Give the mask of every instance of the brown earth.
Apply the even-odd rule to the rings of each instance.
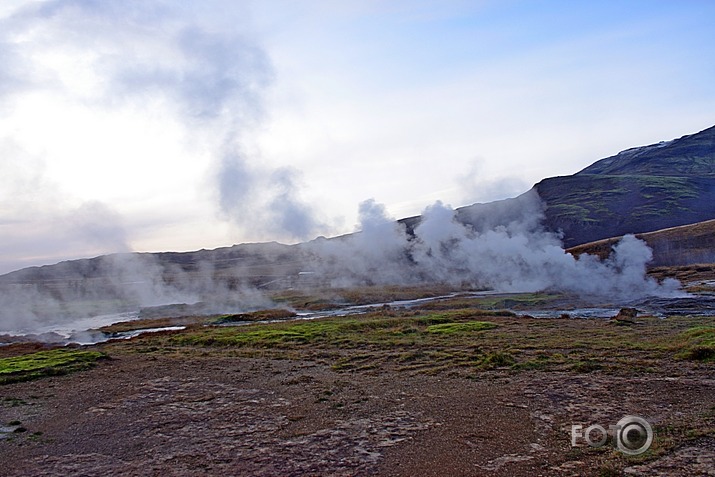
[[[683,266],[695,264],[711,263],[715,262],[715,219],[702,222],[664,229],[646,233],[635,234],[637,238],[644,240],[653,251],[653,266]],[[619,236],[588,243],[567,249],[567,252],[577,256],[586,253],[605,259],[612,253],[612,247],[623,237]]]
[[[186,476],[203,475],[326,476],[380,475],[389,476],[518,476],[646,475],[679,476],[715,475],[715,369],[711,363],[660,359],[661,351],[641,356],[636,345],[613,358],[612,368],[582,372],[559,367],[543,370],[497,368],[481,371],[399,367],[390,356],[374,352],[372,365],[361,368],[336,367],[332,353],[353,353],[358,351],[308,346],[275,354],[270,349],[246,354],[227,348],[162,349],[176,333],[99,346],[112,357],[91,370],[65,376],[0,386],[0,425],[20,421],[25,432],[9,434],[0,443],[3,476],[119,475],[124,476]],[[646,416],[656,429],[656,443],[645,457],[625,457],[609,445],[603,448],[571,447],[571,425],[614,424],[626,414]],[[491,317],[514,336],[534,334],[534,328],[561,330],[569,337],[633,329],[593,320]],[[658,321],[647,321],[637,335],[659,334]],[[606,360],[613,351],[609,349],[595,356]]]

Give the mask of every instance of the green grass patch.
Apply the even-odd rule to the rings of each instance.
[[[565,356],[559,353],[553,354],[538,354],[532,358],[525,359],[521,361],[514,363],[513,368],[516,370],[544,370],[564,364],[567,360]]]
[[[257,321],[286,320],[297,317],[296,313],[286,309],[267,309],[253,312],[236,314],[226,314],[207,320],[206,324],[228,324],[244,322]]]
[[[715,361],[715,327],[709,326],[695,326],[681,333],[680,337],[680,341],[677,345],[680,351],[676,354],[676,358],[689,360],[702,361]]]
[[[497,324],[480,321],[466,321],[475,314],[468,310],[456,310],[419,316],[385,317],[379,314],[356,317],[337,318],[247,326],[243,327],[217,328],[213,327],[176,335],[171,338],[173,344],[197,346],[276,348],[288,348],[302,345],[313,344],[326,346],[335,345],[345,348],[351,348],[369,345],[383,347],[415,345],[440,334],[461,334],[495,328]]]
[[[211,328],[188,334],[177,335],[173,340],[176,344],[185,345],[256,347],[262,348],[287,347],[312,343],[345,345],[384,341],[388,337],[397,337],[416,333],[417,331],[410,320],[389,319],[331,319],[256,325],[237,328]]]
[[[88,369],[94,365],[98,359],[107,357],[105,353],[94,351],[55,349],[57,350],[42,351],[24,355],[0,359],[0,384],[31,380],[47,376],[53,376],[67,374],[71,372]]]
[[[471,322],[444,323],[431,325],[426,328],[427,333],[445,334],[460,333],[464,333],[488,330],[496,328],[498,325],[492,322],[476,321],[469,321]]]
[[[706,361],[712,352],[715,318],[690,316],[661,318],[645,316],[639,318],[639,326],[614,326],[607,320],[562,318],[538,319],[500,315],[497,310],[489,313],[482,309],[465,308],[436,310],[377,310],[368,314],[303,321],[291,321],[233,327],[212,326],[188,329],[180,333],[162,336],[147,336],[136,344],[169,353],[195,352],[200,353],[225,353],[236,356],[315,360],[342,371],[356,371],[390,367],[407,372],[443,372],[470,373],[495,369],[517,372],[533,370],[563,371],[577,373],[603,372],[608,373],[639,373],[658,368],[661,363],[674,360],[676,353],[681,352],[681,357]]]
[[[584,222],[590,221],[595,222],[595,220],[589,218],[590,209],[574,204],[557,204],[550,207],[550,212],[560,217],[572,219]]]
[[[513,367],[516,363],[516,359],[509,351],[497,351],[488,353],[479,361],[478,366],[481,369],[491,369],[503,367]]]
[[[588,373],[601,370],[603,366],[599,361],[592,359],[584,359],[576,362],[570,365],[569,370],[579,373]]]
[[[522,293],[518,294],[512,294],[505,296],[480,297],[475,300],[474,306],[486,310],[504,310],[503,316],[515,315],[504,309],[527,309],[542,306],[559,297],[559,295],[542,293]]]

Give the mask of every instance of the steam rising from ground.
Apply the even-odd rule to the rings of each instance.
[[[154,256],[147,254],[115,254],[88,260],[65,262],[55,266],[61,268],[44,279],[16,283],[0,287],[0,333],[31,333],[74,329],[67,327],[68,323],[86,323],[88,317],[100,317],[94,322],[94,326],[100,326],[119,321],[114,315],[123,312],[137,312],[140,308],[172,304],[196,304],[196,310],[203,314],[215,314],[250,310],[270,307],[271,303],[263,293],[253,288],[242,286],[229,286],[229,280],[217,280],[212,264],[208,262],[198,264],[197,269],[188,272],[173,264],[162,264]]]
[[[0,121],[0,201],[4,202],[0,212],[0,272],[72,257],[129,251],[138,239],[168,235],[162,227],[182,227],[201,216],[216,215],[232,225],[231,232],[244,240],[305,240],[328,230],[300,194],[300,173],[290,167],[266,164],[252,138],[265,117],[265,96],[275,77],[271,62],[252,26],[246,2],[168,2],[161,0],[43,0],[17,3],[0,11]]]
[[[168,162],[172,175],[182,167],[208,174],[218,214],[241,230],[257,236],[300,241],[330,229],[300,194],[300,172],[289,167],[265,164],[250,137],[264,119],[264,96],[275,78],[270,60],[247,25],[233,21],[247,17],[240,3],[209,3],[109,0],[47,0],[20,4],[0,21],[0,110],[11,113],[29,98],[43,103],[53,98],[62,119],[54,123],[67,157],[79,156],[71,145],[89,145],[91,162],[145,134],[128,127],[137,136],[118,136],[115,121],[143,117],[152,126],[154,114],[185,136],[191,152],[208,157],[208,171],[187,163]],[[388,217],[384,207],[371,200],[360,205],[360,232],[344,238],[315,240],[297,247],[293,259],[315,274],[319,284],[333,286],[435,283],[509,291],[558,290],[593,297],[624,299],[673,294],[678,287],[672,282],[659,284],[645,276],[645,266],[651,255],[645,244],[630,236],[623,239],[606,262],[585,255],[578,260],[562,251],[558,237],[539,228],[543,208],[534,191],[512,201],[490,205],[488,213],[458,218],[453,210],[439,202],[427,208],[420,223],[410,230]],[[121,254],[79,263],[66,273],[2,285],[0,289],[0,331],[37,330],[75,318],[162,304],[205,302],[204,312],[236,311],[270,305],[263,294],[250,287],[241,270],[217,270],[209,260],[189,269],[145,255]],[[0,226],[5,226],[0,258],[28,256],[40,263],[55,257],[129,251],[133,236],[117,211],[98,200],[71,197],[43,177],[39,166],[54,158],[33,147],[42,130],[34,127],[44,116],[35,114],[27,127],[31,141],[15,143],[13,138],[0,133],[0,165],[5,173],[0,179],[0,196],[8,210],[0,211]],[[101,113],[96,133],[112,143],[87,141],[85,109],[89,105]],[[173,154],[129,149],[122,159],[141,153],[141,169]],[[522,186],[505,178],[494,185],[506,195]],[[215,23],[209,12],[219,12],[231,21]],[[154,189],[161,181],[153,181],[148,197],[158,196]],[[121,182],[108,173],[105,185]],[[465,182],[473,182],[479,175],[476,168]],[[163,178],[166,167],[156,167]]]
[[[612,255],[606,260],[584,254],[578,259],[564,251],[558,236],[543,230],[539,224],[542,214],[532,212],[541,208],[538,196],[531,192],[511,201],[504,201],[500,214],[487,217],[477,226],[464,225],[457,220],[455,211],[439,202],[427,208],[412,235],[403,226],[387,216],[383,207],[369,200],[360,205],[361,232],[340,240],[311,242],[314,264],[320,275],[330,277],[332,285],[446,283],[456,287],[486,288],[508,292],[522,292],[548,290],[567,292],[594,299],[632,300],[649,296],[672,296],[679,293],[680,284],[674,280],[667,280],[662,283],[646,276],[646,265],[652,258],[652,253],[645,243],[631,235],[625,237],[614,247]]]
[[[322,287],[343,287],[373,285],[447,284],[457,289],[489,289],[506,292],[556,291],[570,293],[592,301],[626,302],[651,296],[669,297],[681,294],[678,281],[669,280],[659,283],[646,275],[646,266],[653,256],[644,242],[630,235],[622,238],[606,261],[586,254],[576,258],[563,250],[558,236],[542,229],[543,207],[536,193],[532,191],[517,198],[493,204],[471,216],[469,226],[460,221],[455,211],[440,202],[427,208],[418,223],[411,229],[389,217],[384,207],[371,199],[359,205],[360,231],[352,235],[330,239],[322,238],[296,246],[284,246],[278,260],[264,257],[262,263],[280,267],[282,262],[297,262],[302,270],[310,270],[316,281],[311,285]],[[202,314],[235,312],[272,306],[271,301],[249,281],[249,274],[239,267],[217,268],[216,261],[202,261],[183,268],[178,261],[164,260],[149,254],[118,254],[97,259],[63,263],[45,282],[7,285],[0,296],[0,331],[36,330],[77,317],[97,315],[108,310],[125,311],[155,305],[204,302],[198,309]],[[284,268],[282,277],[268,283],[277,288],[300,286],[300,280],[295,280],[298,268],[288,271]]]

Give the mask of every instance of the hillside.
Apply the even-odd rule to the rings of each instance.
[[[663,143],[630,149],[601,160],[571,176],[548,178],[535,185],[535,189],[546,205],[546,226],[551,230],[563,232],[565,246],[569,247],[628,233],[641,233],[703,221],[715,218],[715,126],[698,133]]]
[[[157,265],[166,272],[165,277],[170,277],[172,271],[179,272],[196,280],[209,277],[229,280],[238,277],[245,278],[247,283],[256,286],[276,276],[299,273],[301,263],[297,261],[299,254],[294,246],[271,242],[234,245],[217,249],[185,252],[141,253],[108,255],[87,259],[65,261],[54,265],[27,268],[0,276],[0,284],[38,284],[51,289],[66,285],[65,280],[81,278],[85,280],[129,281],[136,270],[144,272]],[[76,291],[80,285],[76,285],[69,288]],[[117,270],[116,263],[122,263],[121,269]]]
[[[668,266],[685,265],[699,263],[715,263],[715,219],[685,226],[674,227],[636,235],[639,238],[645,241],[653,251],[653,266]],[[613,246],[622,237],[614,237],[572,247],[566,251],[577,256],[585,253],[605,258],[610,254]]]
[[[703,221],[715,218],[715,177],[650,176],[628,175],[578,175],[546,179],[534,186],[546,205],[546,225],[550,230],[563,232],[564,245],[568,247],[627,233],[640,233]]]

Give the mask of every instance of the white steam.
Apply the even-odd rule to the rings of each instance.
[[[329,279],[332,285],[441,283],[457,287],[485,288],[507,292],[525,292],[549,290],[573,293],[590,299],[632,300],[649,296],[673,296],[679,293],[679,283],[673,279],[659,283],[646,275],[646,265],[652,258],[652,252],[644,242],[630,235],[624,237],[613,249],[612,255],[607,260],[584,254],[578,259],[564,251],[558,236],[539,227],[540,213],[519,217],[521,210],[539,210],[538,196],[527,194],[514,201],[504,203],[502,214],[481,222],[485,227],[465,225],[457,220],[455,211],[439,202],[427,208],[412,234],[385,214],[384,208],[369,200],[360,206],[361,232],[339,239],[313,241],[309,246],[314,258],[313,265],[316,271]]]
[[[254,288],[217,275],[212,264],[208,261],[199,263],[192,271],[186,271],[176,264],[162,263],[154,255],[125,253],[105,256],[92,259],[64,262],[51,267],[31,268],[16,273],[27,273],[27,278],[13,277],[13,283],[0,285],[0,333],[21,334],[54,330],[81,329],[71,327],[91,322],[97,327],[118,321],[111,316],[124,312],[134,312],[146,307],[175,304],[193,304],[198,314],[214,314],[246,311],[270,307],[272,303],[264,294]],[[98,320],[86,320],[98,316]]]
[[[242,2],[168,2],[161,0],[44,0],[25,2],[3,9],[0,20],[0,168],[4,171],[0,180],[0,236],[0,273],[28,266],[95,254],[126,252],[138,241],[168,235],[161,227],[188,227],[185,223],[213,214],[233,225],[227,229],[243,240],[305,240],[327,230],[300,193],[300,174],[288,166],[267,164],[252,138],[265,119],[265,96],[274,80],[275,72],[250,19],[249,6]]]
[[[629,234],[613,247],[612,255],[604,260],[586,254],[577,258],[565,252],[557,235],[546,231],[540,225],[543,207],[536,193],[530,192],[515,199],[484,205],[483,209],[458,212],[439,202],[427,208],[418,223],[413,221],[412,228],[389,217],[384,207],[371,199],[359,205],[360,230],[351,235],[329,239],[322,238],[296,246],[268,244],[182,255],[121,254],[58,264],[52,267],[16,272],[11,284],[0,286],[0,332],[39,330],[74,319],[152,306],[182,303],[196,304],[195,313],[202,314],[236,312],[275,306],[257,287],[255,269],[275,288],[300,286],[299,271],[311,271],[311,286],[342,287],[361,285],[390,285],[445,284],[458,289],[488,289],[505,292],[557,291],[576,295],[590,301],[627,302],[651,296],[669,297],[681,294],[678,281],[669,280],[659,283],[646,275],[646,266],[653,255],[645,243]],[[470,225],[461,221],[469,214]]]

